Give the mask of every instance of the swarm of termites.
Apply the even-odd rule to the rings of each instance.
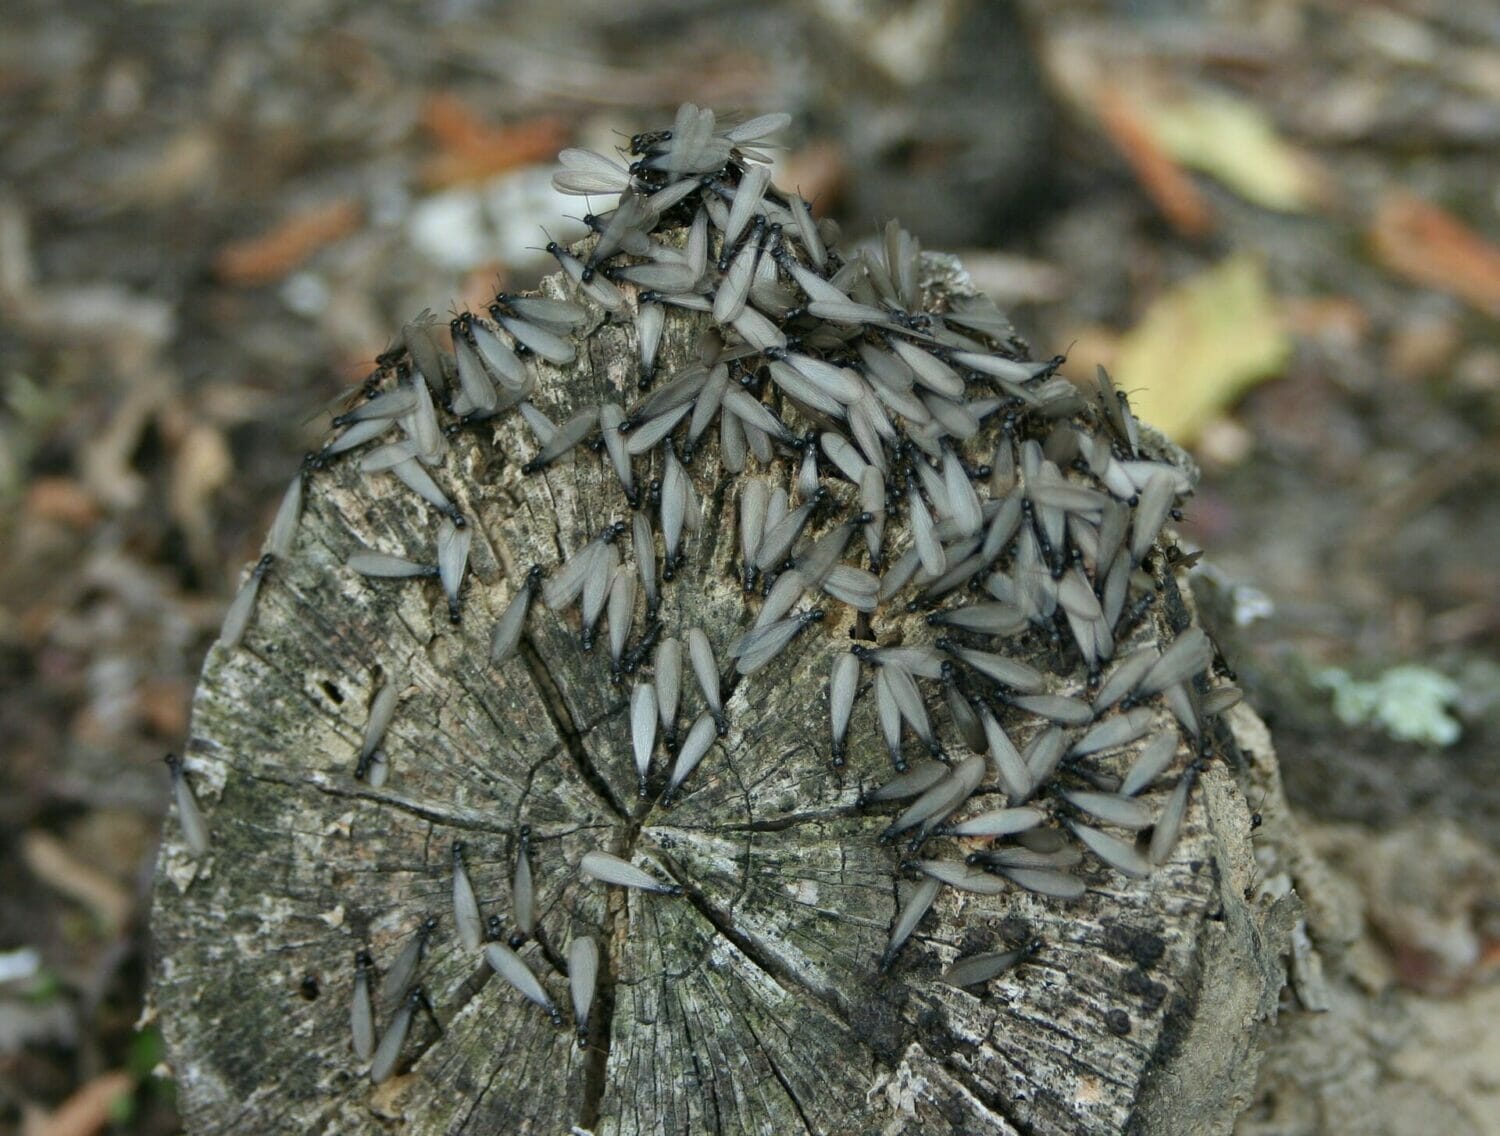
[[[1167,569],[1162,531],[1192,485],[1183,467],[1146,448],[1126,400],[1103,373],[1089,395],[1055,373],[1062,360],[1034,361],[994,303],[980,296],[927,291],[919,244],[894,222],[872,246],[846,252],[800,197],[771,186],[763,149],[787,117],[773,114],[725,129],[710,111],[686,105],[669,129],[632,137],[625,159],[568,149],[554,183],[564,192],[619,200],[587,220],[594,235],[572,249],[549,245],[563,272],[553,297],[500,293],[486,313],[460,312],[445,328],[427,314],[410,321],[332,437],[289,488],[261,557],[229,611],[221,641],[231,649],[252,634],[257,593],[295,551],[305,480],[335,461],[398,480],[433,510],[432,541],[422,548],[353,550],[346,571],[368,588],[440,589],[452,620],[463,619],[474,527],[444,491],[450,438],[519,415],[533,443],[516,461],[529,477],[565,461],[598,461],[615,481],[616,514],[558,562],[519,566],[505,585],[487,662],[503,668],[523,650],[536,619],[568,621],[579,650],[604,653],[623,705],[641,808],[671,808],[714,763],[733,762],[731,692],[775,682],[792,654],[825,651],[827,683],[812,720],[824,773],[866,786],[850,815],[876,816],[902,896],[875,972],[900,969],[903,949],[944,887],[997,903],[1019,888],[1061,904],[1085,894],[1087,869],[1140,878],[1171,858],[1213,737],[1211,722],[1238,694],[1213,676],[1214,646],[1192,627],[1161,646],[1135,635]],[[352,972],[354,1051],[377,1083],[396,1072],[413,1018],[423,1009],[422,962],[430,938],[446,934],[556,1022],[570,1009],[581,1042],[588,1039],[602,956],[592,936],[536,949],[536,893],[545,874],[568,873],[594,887],[631,889],[630,903],[672,903],[695,888],[670,865],[602,847],[566,864],[521,830],[511,850],[510,912],[485,916],[460,843],[450,850],[451,911],[413,927],[400,952],[380,961],[361,949]],[[701,626],[666,626],[661,614],[715,489],[694,474],[715,453],[738,519],[733,583],[744,599],[740,634],[719,641]],[[600,324],[633,326],[633,382],[552,420],[534,402],[546,366],[566,368]],[[378,790],[391,774],[382,740],[399,712],[400,679],[388,673],[372,700],[351,775]],[[980,986],[1047,948],[1030,940],[992,943],[952,960],[941,977],[954,987]],[[703,328],[694,361],[667,375],[656,366],[665,331],[678,320]],[[207,834],[179,765],[173,767],[191,852],[208,855]],[[873,715],[875,748],[850,744],[858,714]]]

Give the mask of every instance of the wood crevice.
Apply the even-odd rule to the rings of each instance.
[[[544,664],[540,653],[529,635],[523,635],[519,648],[520,655],[557,732],[562,739],[580,776],[599,798],[622,823],[630,824],[632,814],[616,796],[606,780],[595,766],[583,742],[583,735],[576,724],[558,684]]]

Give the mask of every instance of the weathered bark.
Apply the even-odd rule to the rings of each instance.
[[[1257,904],[1248,814],[1233,766],[1275,764],[1249,710],[1229,714],[1174,856],[1151,878],[1133,882],[1089,860],[1086,897],[1069,904],[1018,891],[988,898],[946,890],[888,974],[876,972],[899,903],[901,848],[877,842],[892,810],[860,808],[860,789],[890,775],[868,697],[856,709],[847,769],[829,769],[825,685],[833,652],[846,649],[852,619],[835,609],[766,670],[732,685],[728,730],[670,809],[638,798],[628,725],[628,687],[612,684],[606,650],[579,651],[575,623],[534,605],[521,658],[489,665],[489,631],[531,564],[555,565],[629,510],[604,458],[582,450],[541,475],[521,475],[531,441],[515,417],[458,434],[438,478],[476,532],[461,624],[452,625],[436,581],[367,581],[343,564],[362,545],[431,561],[436,517],[388,475],[363,476],[348,459],[312,476],[294,557],[272,566],[242,646],[211,651],[196,698],[186,765],[214,833],[207,858],[189,859],[173,823],[161,856],[153,921],[158,950],[155,998],[191,1132],[360,1131],[390,1119],[406,1132],[764,1133],[1199,1132],[1226,1131],[1253,1086],[1259,1031],[1274,1015],[1294,902]],[[483,911],[509,920],[516,833],[529,824],[542,934],[522,952],[560,1006],[568,1000],[562,964],[572,935],[590,933],[604,945],[603,992],[587,1047],[461,949],[453,932],[450,844],[461,838]],[[705,516],[660,610],[667,634],[703,626],[721,657],[754,613],[740,589],[732,483],[709,444],[690,467]],[[383,969],[428,914],[441,920],[420,973],[443,1031],[418,1014],[403,1054],[404,1074],[373,1088],[349,1046],[354,952],[367,944]],[[566,373],[546,366],[536,402],[557,419],[608,396],[627,402],[636,380],[630,327],[601,323]],[[392,780],[378,791],[351,776],[370,695],[388,679],[404,692],[387,738]],[[577,876],[580,856],[607,848],[683,885],[683,899],[604,888]],[[936,981],[954,956],[1038,938],[1038,956],[976,992]],[[1171,576],[1135,641],[1168,639],[1192,614]],[[697,320],[674,311],[662,351],[665,373],[692,355]],[[920,628],[920,617],[882,609],[873,624],[883,643]],[[1024,636],[1029,659],[1052,672],[1060,657],[1045,636]],[[683,728],[699,704],[688,675]]]

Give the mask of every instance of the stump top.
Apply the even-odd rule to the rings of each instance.
[[[1047,378],[989,384],[978,354],[1025,366],[998,326],[975,340],[968,364],[925,323],[827,336],[795,312],[769,324],[801,333],[809,354],[871,384],[856,339],[918,370],[916,413],[976,417],[969,435],[897,449],[799,400],[794,380],[764,382],[782,350],[734,346],[764,331],[728,324],[729,347],[702,344],[713,313],[666,308],[656,390],[696,367],[732,366],[754,382],[721,384],[700,428],[701,389],[664,439],[627,458],[641,511],[631,509],[613,446],[651,423],[523,473],[549,440],[515,412],[465,426],[444,412],[448,440],[397,476],[371,453],[417,431],[407,408],[379,438],[308,473],[294,530],[279,527],[239,609],[249,626],[211,652],[196,697],[185,773],[212,835],[200,856],[171,827],[156,882],[157,1006],[173,1055],[191,1131],[352,1130],[397,1117],[408,1132],[1115,1132],[1139,1122],[1161,1070],[1204,1061],[1194,1029],[1265,991],[1253,965],[1204,974],[1205,959],[1243,958],[1249,933],[1224,941],[1217,921],[1245,909],[1247,826],[1230,777],[1217,762],[1189,773],[1181,835],[1145,880],[1103,862],[1148,855],[1147,839],[1065,805],[1065,791],[1112,795],[1149,740],[1189,716],[1222,754],[1234,735],[1206,713],[1204,668],[1132,708],[1089,704],[1129,652],[1172,645],[1192,619],[1156,534],[1116,533],[1109,561],[1095,562],[1110,510],[1128,508],[1098,469],[1138,459],[1107,439],[1110,422],[1082,401],[1026,400]],[[639,404],[642,295],[624,283],[618,314],[588,302],[565,359],[523,358],[528,403],[566,431],[580,409]],[[775,595],[747,594],[742,524],[752,477],[795,513],[815,484],[828,496],[765,572],[820,572],[790,614],[822,607],[822,620],[801,619],[765,667],[740,675],[730,650]],[[1051,859],[1053,877],[978,873],[971,885],[939,887],[929,913],[919,857],[962,873],[965,855],[997,847],[988,837],[932,835],[936,823],[1022,803],[1040,805],[1054,837],[1006,838],[997,845]],[[871,804],[864,794],[892,778],[890,747],[918,763],[925,729],[955,766],[988,747],[978,791],[889,841],[881,838],[913,800]],[[570,947],[587,936],[602,949],[582,1042],[537,1004],[525,975],[494,976],[455,897],[454,842],[481,917],[496,916],[559,1017],[570,1018]],[[861,661],[843,768],[830,767],[829,667],[853,645],[921,647],[955,665],[930,678],[926,661]],[[883,453],[888,493],[851,529],[838,578],[815,566],[817,542],[872,503],[810,428]],[[416,390],[425,372],[438,398],[474,400],[473,379],[427,352],[410,330],[379,391]],[[930,508],[946,564],[860,612],[867,563],[886,571],[920,544]],[[351,1020],[358,950],[374,955],[372,1042],[398,1028],[389,1073],[372,1087]],[[1041,596],[935,588],[944,571],[984,554],[983,570],[1026,582],[1025,558],[1041,556]],[[1009,970],[971,989],[941,981],[955,960],[1036,942],[1042,946]],[[1019,794],[963,709],[993,713],[1037,781]],[[493,637],[536,564],[546,569],[513,653],[492,662]],[[580,868],[597,851],[618,857],[683,894],[607,885]],[[957,651],[1002,650],[1041,675],[1036,690],[1001,686]],[[371,578],[348,566],[363,549],[443,567],[443,578]],[[983,604],[1022,612],[1015,631],[994,633],[926,618]],[[1185,743],[1141,800],[1160,824],[1191,755]],[[963,294],[958,269],[929,261],[923,302],[940,313]],[[1131,713],[1141,728],[1097,752],[1076,753],[1091,729]],[[997,554],[980,553],[986,527],[1010,500],[1019,519]],[[1067,824],[1086,821],[1113,842],[1078,860]],[[720,726],[690,772],[677,767],[697,721]],[[946,400],[920,372],[936,363],[963,377],[963,396]],[[748,401],[777,410],[786,435],[757,440]],[[956,496],[972,487],[984,524],[955,534]],[[712,647],[709,691],[692,667],[695,631]],[[681,679],[665,674],[656,643],[682,644]],[[592,651],[580,651],[580,607],[600,613]],[[1127,555],[1125,596],[1108,595],[1113,557]],[[1105,645],[1089,606],[1117,604]],[[576,597],[548,592],[572,570],[583,580]],[[1073,902],[1026,890],[1079,883]],[[645,518],[651,565],[643,572],[635,518]],[[1031,441],[1061,457],[1049,482]],[[698,234],[689,226],[674,242],[690,261]],[[786,240],[799,268],[813,272],[810,250]],[[906,942],[892,942],[906,912],[918,917]],[[650,681],[650,713],[632,708]],[[1061,602],[1073,572],[1086,587]],[[676,685],[675,713],[657,704]],[[746,177],[737,157],[721,177]]]

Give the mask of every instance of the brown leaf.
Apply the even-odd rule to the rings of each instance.
[[[23,836],[22,851],[25,862],[36,877],[55,890],[86,907],[114,933],[124,926],[131,912],[132,897],[117,881],[74,855],[64,843],[51,834],[38,830],[30,830]]]
[[[451,94],[440,93],[430,96],[424,108],[424,124],[439,146],[439,153],[427,163],[423,178],[430,187],[442,187],[486,178],[502,172],[554,158],[559,148],[567,143],[567,127],[556,118],[539,118],[508,126],[492,127],[479,118],[462,100]]]
[[[1117,84],[1101,84],[1095,93],[1095,110],[1104,129],[1131,167],[1142,187],[1172,226],[1185,236],[1196,237],[1207,233],[1212,225],[1212,215],[1207,202],[1189,176],[1158,142],[1131,95]]]
[[[143,725],[157,737],[167,739],[181,738],[186,732],[192,691],[186,680],[179,678],[173,679],[160,678],[143,681],[136,693],[136,712]]]
[[[186,128],[165,142],[149,161],[138,168],[125,172],[115,184],[119,201],[151,208],[165,208],[169,203],[205,189],[217,173],[223,154],[214,131],[205,124],[197,123]]]
[[[1369,334],[1371,320],[1368,312],[1356,299],[1335,295],[1322,295],[1290,299],[1281,305],[1281,313],[1289,332],[1344,350],[1353,351]]]
[[[1491,316],[1500,317],[1500,248],[1446,211],[1405,191],[1389,193],[1380,203],[1371,231],[1373,252],[1386,268],[1419,284],[1452,294]]]
[[[1436,377],[1444,371],[1463,344],[1463,332],[1458,319],[1447,316],[1434,314],[1418,315],[1414,314],[1392,329],[1386,345],[1386,365],[1393,374],[1403,378],[1419,379]]]
[[[452,94],[440,92],[428,97],[423,108],[423,125],[443,149],[456,150],[468,149],[480,144],[490,129],[460,98]]]
[[[103,1131],[110,1122],[117,1102],[132,1090],[133,1080],[125,1071],[114,1071],[99,1075],[78,1089],[56,1109],[44,1116],[28,1116],[22,1136],[88,1136]]]
[[[174,456],[172,481],[168,496],[170,513],[182,528],[195,562],[202,566],[214,561],[212,499],[214,494],[228,482],[234,471],[233,459],[227,439],[219,429],[205,422],[191,422],[183,435]]]
[[[841,197],[848,172],[846,157],[842,147],[833,140],[823,139],[811,142],[790,153],[779,167],[777,177],[779,184],[793,187],[810,205],[814,214],[819,217],[825,216]]]
[[[76,479],[65,477],[38,477],[32,481],[26,492],[25,511],[31,517],[60,523],[79,529],[86,529],[99,519],[101,512],[99,503],[83,484]]]
[[[363,221],[360,206],[351,197],[337,200],[302,210],[286,218],[264,234],[228,243],[220,249],[215,259],[215,271],[222,280],[234,284],[252,286],[273,282],[282,278],[306,261],[319,249],[355,231]]]

